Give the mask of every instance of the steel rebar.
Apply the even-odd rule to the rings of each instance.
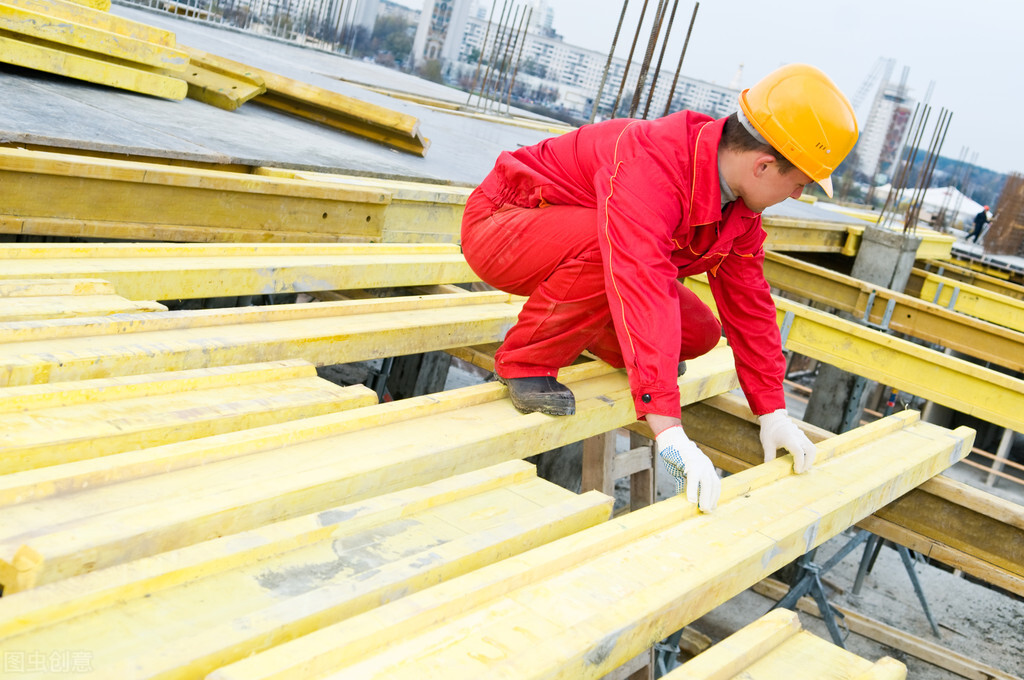
[[[673,0],[673,5],[662,41],[662,45],[657,64],[652,77],[651,87],[645,105],[644,112],[642,117],[646,120],[649,114],[651,104],[654,98],[656,87],[671,33],[671,31],[678,6],[679,0]]]
[[[676,87],[680,76],[683,62],[692,32],[699,7],[699,2],[696,2],[694,7],[684,43],[678,62],[672,85],[668,94],[665,109],[663,115],[669,114]]]
[[[649,2],[649,0],[644,0],[634,36],[626,62],[620,83],[618,92],[613,106],[612,115],[613,118],[617,117],[618,109],[631,65],[636,46]]]
[[[623,0],[622,8],[609,52],[594,102],[590,118],[591,124],[595,121],[601,99],[615,51],[629,1],[630,0]]]
[[[646,84],[647,75],[656,44],[658,40],[662,23],[667,6],[668,0],[659,0],[657,8],[652,25],[647,46],[631,104],[629,114],[630,119],[634,117],[639,106],[639,102]]]

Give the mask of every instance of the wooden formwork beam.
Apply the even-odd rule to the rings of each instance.
[[[188,83],[188,97],[230,111],[236,110],[239,106],[257,96],[266,92],[266,85],[262,77],[249,66],[190,47],[179,46],[189,57],[189,68],[181,75]]]
[[[577,414],[569,419],[517,412],[502,385],[492,383],[330,415],[52,467],[45,470],[0,477],[0,501],[5,519],[0,535],[0,582],[8,593],[317,510],[413,486],[509,460],[524,458],[629,424],[636,418],[625,374],[597,361],[564,369],[559,377],[572,386],[577,398]],[[722,347],[691,363],[680,381],[681,398],[687,404],[737,387],[730,350]]]
[[[187,86],[184,80],[98,58],[90,52],[54,48],[50,43],[30,37],[26,37],[0,30],[0,54],[3,62],[27,68],[167,99],[180,100],[186,98]],[[11,183],[5,173],[0,172],[0,180],[8,187]]]
[[[1024,300],[1003,295],[999,293],[932,273],[925,273],[918,297],[957,312],[982,319],[1019,332],[1024,332]]]
[[[187,54],[171,46],[158,42],[154,43],[132,37],[123,32],[114,32],[57,16],[53,16],[45,11],[36,11],[6,1],[0,3],[0,32],[17,40],[28,39],[42,41],[52,49],[71,48],[84,55],[90,54],[99,59],[111,59],[120,63],[165,70],[177,75],[184,71],[189,63]]]
[[[341,387],[317,377],[315,369],[309,362],[293,360],[260,364],[211,368],[33,386],[0,388],[0,475],[103,456],[376,404],[376,393],[363,385]]]
[[[64,20],[78,25],[92,28],[144,42],[172,48],[176,46],[175,34],[169,31],[114,15],[106,11],[110,7],[107,1],[105,7],[95,7],[98,3],[74,2],[63,0],[4,0],[1,4],[43,14],[51,18]]]
[[[812,221],[775,215],[763,215],[763,225],[768,235],[765,245],[766,249],[776,251],[803,251],[844,253],[849,237],[848,233],[849,225],[838,222]]]
[[[918,230],[915,235],[920,237],[921,241],[915,254],[916,259],[926,260],[931,259],[945,259],[950,257],[956,239],[949,235],[930,230]],[[849,239],[841,254],[855,256],[859,250],[866,226],[854,224],[849,226]],[[865,225],[870,228],[875,225]]]
[[[937,476],[861,521],[859,525],[882,537],[997,586],[1024,596],[1024,507],[944,476]],[[733,395],[721,395],[683,408],[683,423],[688,433],[714,461],[716,466],[733,473],[758,465],[763,461],[758,422],[742,399]],[[834,436],[821,428],[799,423],[813,441],[820,442]]]
[[[924,341],[934,343],[1016,371],[1024,370],[1024,334],[999,325],[963,315],[927,301],[884,288],[776,253],[766,253],[765,274],[771,285],[782,290],[835,308],[878,326],[884,325],[895,332],[904,333]]]
[[[673,671],[663,676],[664,680],[739,680],[743,678],[756,678],[760,680],[791,680],[798,668],[800,677],[813,678],[835,677],[856,680],[903,680],[908,675],[905,665],[889,657],[884,657],[873,663],[804,630],[795,611],[776,609],[759,618]]]
[[[678,496],[378,608],[219,669],[208,676],[212,680],[312,678],[476,678],[483,677],[548,678],[599,678],[657,642],[946,468],[969,451],[974,432],[965,427],[952,432],[902,414],[833,438],[819,447],[819,460],[808,473],[795,476],[789,456],[723,479],[722,499],[715,513],[704,514]]]
[[[256,70],[266,84],[267,91],[253,100],[258,103],[393,147],[393,148],[425,157],[430,141],[421,134],[419,121],[416,117],[266,71]]]
[[[1007,280],[1005,275],[1001,278],[944,261],[929,261],[925,263],[925,269],[913,268],[905,292],[918,297],[926,275],[932,271],[939,276],[944,276],[998,294],[1020,300],[1024,300],[1024,286]]]
[[[154,301],[131,301],[117,294],[115,289],[109,282],[97,279],[20,279],[16,280],[0,280],[0,323],[58,318],[112,315],[110,314],[167,311],[165,306]]]
[[[168,312],[9,323],[0,328],[0,387],[88,379],[288,359],[304,359],[318,366],[427,352],[500,340],[516,319],[522,303],[503,293],[467,293],[457,294],[177,312]]]
[[[379,241],[382,218],[391,197],[385,192],[341,185],[141,162],[7,148],[0,148],[0,178],[10,199],[0,207],[9,229],[19,224],[19,220],[62,220],[80,223],[101,222],[222,229],[250,229],[256,232],[315,232],[330,237],[339,235]]]
[[[455,245],[443,248],[373,244],[347,246],[340,244],[332,247],[310,245],[287,254],[282,249],[248,246],[231,251],[218,246],[172,246],[163,250],[156,248],[95,248],[77,250],[92,253],[92,257],[65,256],[76,250],[58,247],[49,250],[51,257],[19,257],[16,245],[0,247],[0,255],[11,254],[13,258],[5,258],[0,280],[39,278],[97,278],[110,282],[122,296],[138,300],[162,300],[262,294],[393,287],[471,282],[479,280]],[[48,249],[26,244],[25,253],[47,253]]]
[[[536,477],[534,466],[518,460],[306,515],[3,598],[0,604],[0,642],[7,649],[51,649],[61,645],[90,650],[91,677],[202,677],[219,666],[429,586],[600,523],[609,517],[613,499],[594,491],[580,496]],[[140,615],[148,622],[143,631],[138,628]]]
[[[1024,381],[1010,376],[793,302],[775,297],[779,327],[786,327],[784,343],[785,348],[871,380],[875,380],[942,405],[1019,432],[1024,432]],[[686,282],[708,305],[715,304],[706,280],[703,276],[687,278]]]

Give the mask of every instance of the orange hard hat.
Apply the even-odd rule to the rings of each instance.
[[[740,94],[739,105],[747,119],[772,147],[823,188],[830,198],[833,194],[830,175],[851,151],[858,138],[858,127],[852,106],[846,97],[821,70],[805,64],[792,64],[777,69]]]
[[[989,206],[987,205],[986,205],[983,207],[985,211],[988,211],[989,210]]]

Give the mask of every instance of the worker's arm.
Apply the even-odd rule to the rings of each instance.
[[[774,459],[780,447],[794,455],[794,470],[801,474],[812,467],[816,451],[815,446],[787,415],[783,383],[786,362],[783,355],[774,302],[763,274],[763,247],[764,233],[759,221],[755,228],[748,231],[744,238],[735,240],[733,251],[716,273],[709,274],[709,281],[729,344],[733,350],[738,377],[752,411],[758,415],[761,428],[760,437],[766,462]]]

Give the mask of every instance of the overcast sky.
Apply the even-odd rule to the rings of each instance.
[[[775,68],[786,63],[803,62],[816,65],[828,74],[852,100],[881,57],[896,59],[892,78],[898,80],[905,66],[909,67],[910,96],[920,101],[934,82],[930,103],[933,109],[926,140],[942,106],[953,114],[941,155],[957,160],[966,146],[969,158],[977,151],[977,165],[1000,172],[1024,172],[1024,135],[1020,123],[1024,110],[1024,3],[1019,0],[856,0],[701,0],[683,67],[683,75],[726,85],[732,83],[742,64],[741,87],[748,87]],[[622,6],[621,0],[547,0],[554,9],[554,28],[570,43],[605,52],[610,47]],[[693,0],[680,0],[662,69],[674,71],[694,5]],[[627,56],[643,0],[630,0],[616,55]],[[869,109],[876,86],[856,109],[861,120]],[[636,51],[640,60],[650,32],[645,24]],[[647,25],[658,0],[649,0]],[[411,6],[420,7],[418,0],[403,0]],[[493,0],[479,0],[488,8]]]

